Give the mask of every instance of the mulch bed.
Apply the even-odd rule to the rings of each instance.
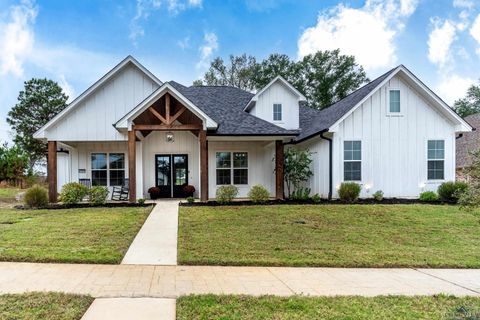
[[[148,207],[156,204],[151,203],[146,203],[142,204],[136,203],[121,202],[117,203],[112,203],[108,202],[110,203],[100,204],[96,205],[87,203],[67,204],[55,203],[57,204],[49,204],[48,206],[39,208],[31,208],[24,205],[18,205],[13,208],[17,209],[24,210],[46,209],[50,210],[61,209],[86,208],[108,208],[131,207]]]

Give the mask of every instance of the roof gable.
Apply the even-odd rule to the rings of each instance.
[[[41,139],[46,139],[45,131],[54,125],[59,123],[64,117],[70,113],[85,100],[97,92],[101,87],[120,73],[127,67],[132,65],[138,69],[155,83],[159,86],[163,83],[147,69],[136,60],[136,59],[129,55],[108,72],[101,78],[91,86],[87,89],[75,99],[63,110],[54,117],[41,128],[34,134],[34,138]]]

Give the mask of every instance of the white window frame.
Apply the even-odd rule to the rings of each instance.
[[[351,139],[347,139],[343,140],[342,145],[342,174],[342,181],[347,182],[353,182],[361,184],[363,180],[363,143],[361,139],[357,139],[353,138]],[[360,164],[360,180],[345,180],[345,162],[359,162]],[[345,157],[345,142],[360,142],[360,160],[346,160]]]
[[[283,107],[282,103],[273,103],[272,110],[272,118],[274,122],[278,123],[282,123],[283,121]],[[280,106],[280,120],[276,120],[275,117],[276,112],[275,111],[275,106],[278,105]],[[278,115],[278,112],[277,113]]]
[[[215,185],[218,186],[228,185],[243,186],[248,186],[250,183],[250,155],[248,151],[238,150],[230,151],[232,150],[216,150],[215,153]],[[217,165],[217,154],[219,153],[230,153],[230,168],[218,168]],[[246,169],[247,171],[247,183],[245,184],[235,184],[234,181],[234,169]],[[246,153],[247,155],[247,166],[245,167],[234,167],[233,156],[234,153]],[[223,170],[221,169],[225,170],[229,169],[230,171],[230,184],[217,184],[217,170]]]
[[[126,152],[122,151],[93,151],[89,153],[89,156],[88,163],[90,174],[90,180],[93,187],[93,176],[92,171],[96,171],[94,170],[100,171],[102,170],[107,172],[107,183],[106,187],[114,187],[111,185],[110,178],[110,170],[114,171],[118,171],[123,170],[124,172],[124,179],[128,179],[128,161],[127,157]],[[107,168],[105,169],[93,169],[92,166],[92,155],[95,154],[106,154]],[[124,169],[111,169],[110,166],[110,154],[123,154],[124,156]]]
[[[426,180],[428,183],[432,183],[443,182],[447,179],[445,179],[446,173],[445,175],[446,165],[445,155],[446,153],[446,139],[442,138],[428,138],[425,143],[426,157]],[[442,141],[444,142],[443,159],[430,159],[428,155],[428,142],[431,141]],[[428,174],[428,165],[429,161],[443,161],[443,179],[429,179]]]
[[[402,95],[402,91],[400,88],[394,87],[390,87],[387,91],[387,115],[395,117],[396,116],[403,116],[403,112],[402,101],[403,100]],[[392,112],[390,108],[390,97],[391,91],[399,91],[400,97],[400,111],[398,112]]]

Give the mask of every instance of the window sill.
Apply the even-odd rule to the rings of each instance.
[[[402,114],[389,113],[385,116],[390,117],[404,117],[404,115]]]

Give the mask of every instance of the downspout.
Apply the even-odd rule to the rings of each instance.
[[[322,140],[327,140],[329,144],[329,185],[328,200],[332,200],[333,182],[333,143],[332,139],[325,136],[324,135],[328,130],[328,129],[320,132],[320,136]]]

